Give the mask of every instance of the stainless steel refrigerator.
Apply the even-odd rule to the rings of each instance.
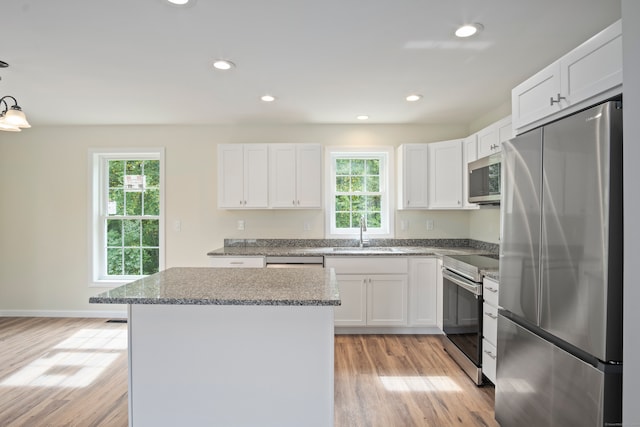
[[[610,101],[525,133],[503,145],[503,186],[501,206],[501,229],[497,375],[495,406],[496,418],[502,427],[551,426],[572,427],[621,425],[622,413],[622,260],[623,241],[622,204],[622,108],[621,101]]]

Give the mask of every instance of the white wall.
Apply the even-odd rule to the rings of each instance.
[[[640,225],[636,219],[640,208],[640,194],[637,185],[640,180],[640,169],[637,164],[640,160],[640,99],[640,27],[636,24],[640,16],[640,3],[636,0],[622,0],[623,35],[624,117],[624,219],[624,237],[625,241],[624,252],[624,285],[623,376],[623,426],[640,426],[640,405],[638,405],[638,394],[640,390],[640,367],[637,362],[640,361],[640,342],[637,329],[640,324],[640,311],[637,306],[640,299],[640,282],[636,266],[640,257]]]
[[[471,212],[469,220],[469,238],[482,241],[498,244],[500,243],[500,207],[495,207],[487,206]]]
[[[468,129],[462,126],[358,125],[235,126],[99,126],[50,127],[38,126],[37,118],[32,118],[33,128],[17,133],[0,132],[0,193],[2,200],[0,211],[0,314],[70,311],[82,316],[87,311],[122,309],[122,307],[88,305],[88,298],[103,289],[88,287],[87,222],[87,153],[89,147],[128,147],[161,146],[166,148],[166,266],[206,266],[206,252],[222,246],[224,238],[324,238],[324,214],[318,210],[292,211],[227,211],[216,209],[216,143],[308,142],[329,145],[394,145],[445,140],[467,135]],[[431,211],[426,212],[399,212],[396,219],[397,237],[444,238],[469,238],[469,212]],[[236,231],[236,221],[245,219],[246,231]],[[434,219],[434,230],[426,231],[426,218]],[[173,231],[173,222],[181,220],[181,232]],[[398,225],[400,220],[408,221],[408,228],[403,231]],[[309,232],[302,229],[306,221],[312,226]]]

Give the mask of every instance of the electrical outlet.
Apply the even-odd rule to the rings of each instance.
[[[238,220],[237,223],[237,229],[240,230],[245,230],[245,221],[243,220]]]
[[[303,227],[304,231],[310,231],[311,229],[310,223],[306,222],[305,221]]]
[[[434,228],[434,221],[432,219],[428,219],[426,222],[426,226],[427,230],[433,230]]]
[[[173,226],[174,224],[174,231],[179,232],[181,231],[181,220],[177,219],[176,221],[175,219]]]

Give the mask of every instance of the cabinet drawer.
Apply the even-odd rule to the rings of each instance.
[[[408,274],[408,257],[380,257],[376,256],[364,257],[350,257],[325,257],[325,267],[335,269],[336,274]]]
[[[235,257],[221,256],[217,257],[213,256],[215,257],[210,257],[210,266],[218,268],[261,268],[265,267],[265,257]]]
[[[483,307],[483,335],[485,339],[489,341],[495,346],[497,342],[497,323],[498,313],[496,308],[484,302]]]
[[[483,283],[483,298],[485,302],[497,308],[498,306],[498,299],[499,283],[493,280],[488,278],[484,278]]]
[[[491,381],[495,384],[496,380],[496,367],[497,351],[495,346],[486,340],[483,340],[482,363],[482,370],[484,375]]]

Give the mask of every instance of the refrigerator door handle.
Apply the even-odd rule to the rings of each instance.
[[[443,278],[448,280],[455,284],[472,293],[477,296],[482,295],[482,286],[476,283],[457,276],[447,270],[443,270]]]

